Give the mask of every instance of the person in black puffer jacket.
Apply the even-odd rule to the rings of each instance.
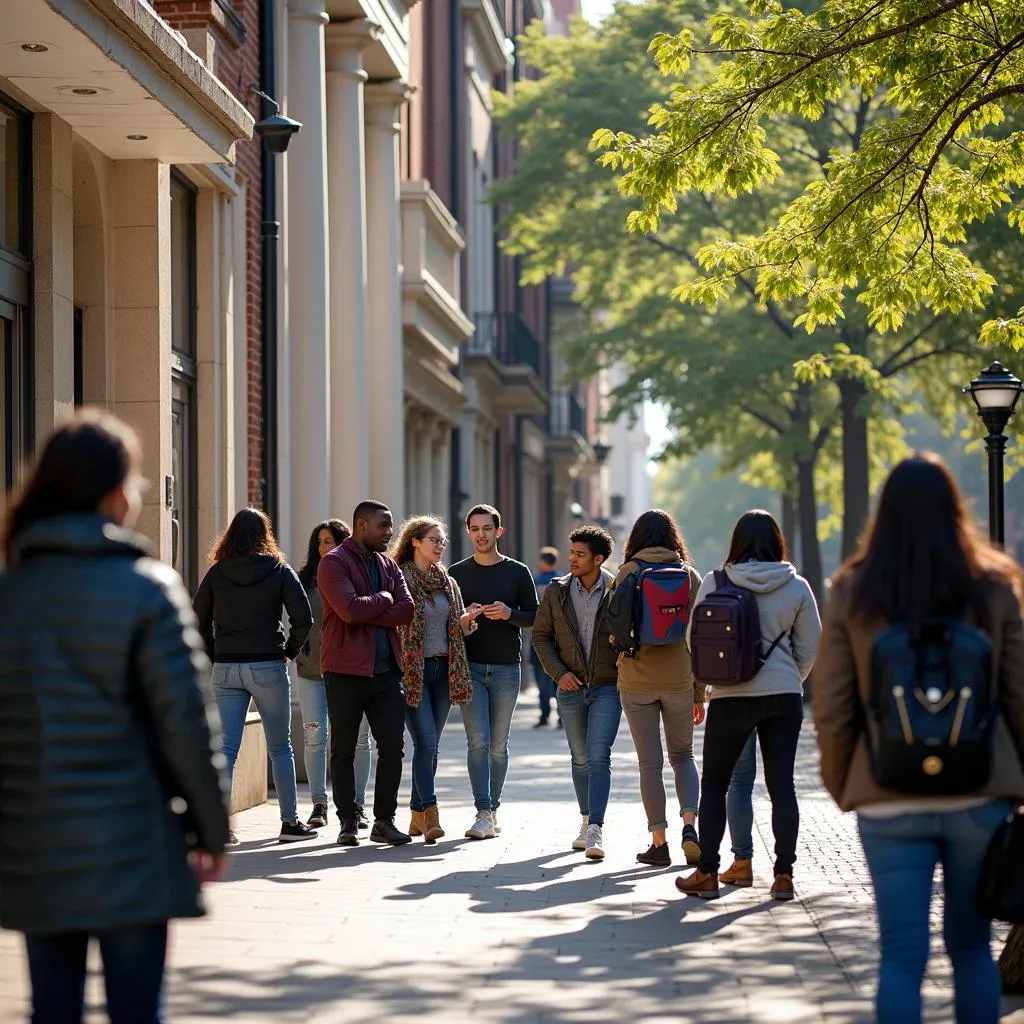
[[[198,883],[221,874],[228,826],[217,717],[208,691],[207,664],[186,590],[175,571],[151,557],[147,541],[129,529],[142,505],[138,442],[132,429],[107,413],[86,411],[50,438],[20,500],[11,510],[3,536],[7,570],[0,575],[0,926],[25,933],[35,1021],[81,1020],[88,944],[98,938],[103,961],[109,1014],[113,1022],[154,1022],[158,1017],[169,919],[204,914]]]
[[[297,814],[297,790],[291,738],[291,686],[286,664],[303,649],[312,625],[312,615],[305,589],[277,546],[268,516],[261,509],[245,508],[237,513],[211,553],[212,566],[200,585],[194,603],[207,652],[213,661],[213,688],[224,729],[224,744],[229,784],[240,748],[250,699],[254,700],[262,720],[281,816],[280,843],[315,838],[316,832],[299,821]],[[287,611],[291,629],[286,638],[281,612]],[[228,845],[237,845],[238,839],[232,832]]]

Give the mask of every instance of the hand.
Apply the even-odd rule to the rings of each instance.
[[[696,703],[693,707],[693,722],[695,726],[700,726],[703,722],[706,716],[705,705],[704,703]]]
[[[385,596],[389,604],[394,605],[394,598],[391,592],[386,591],[379,592]]]
[[[467,611],[460,618],[460,626],[465,636],[477,630],[479,625],[475,618],[471,613]]]
[[[465,609],[465,614],[474,620],[482,614],[484,610],[484,606],[477,602],[474,602]]]
[[[189,853],[190,865],[200,885],[205,883],[219,880],[225,875],[228,861],[227,856],[223,854],[215,855],[205,850],[197,849]]]
[[[583,685],[576,675],[570,671],[562,675],[558,681],[558,688],[569,692],[579,690]]]
[[[286,656],[284,656],[282,660],[285,665],[287,665],[290,663],[290,659]]]
[[[485,617],[491,620],[508,620],[511,614],[511,608],[502,602],[498,601],[487,605],[483,606],[483,613]]]

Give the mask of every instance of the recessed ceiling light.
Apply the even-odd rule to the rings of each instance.
[[[47,45],[40,43],[27,42],[21,44],[21,49],[26,52],[31,53],[43,53],[48,52],[49,48]]]
[[[144,141],[148,139],[148,136],[144,134],[130,134],[125,137],[129,140],[134,141]]]

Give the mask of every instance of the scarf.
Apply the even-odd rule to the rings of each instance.
[[[425,604],[437,593],[444,592],[449,602],[448,633],[448,682],[449,698],[453,704],[466,704],[473,697],[464,638],[459,620],[459,603],[455,596],[455,585],[442,566],[436,565],[425,573],[411,562],[402,567],[415,604],[414,617],[410,624],[398,627],[402,649],[403,684],[408,706],[418,708],[422,701],[424,666]]]

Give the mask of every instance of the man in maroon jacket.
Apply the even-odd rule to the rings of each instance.
[[[358,846],[357,806],[355,800],[354,758],[360,723],[365,713],[379,753],[374,790],[374,822],[370,840],[399,846],[412,840],[395,826],[398,791],[401,784],[406,706],[402,682],[400,645],[396,627],[413,621],[414,603],[398,563],[384,554],[393,534],[393,519],[388,507],[377,501],[365,500],[354,509],[352,536],[320,560],[316,581],[323,605],[321,668],[325,681],[331,734],[331,769],[334,800],[341,823],[339,845]]]

